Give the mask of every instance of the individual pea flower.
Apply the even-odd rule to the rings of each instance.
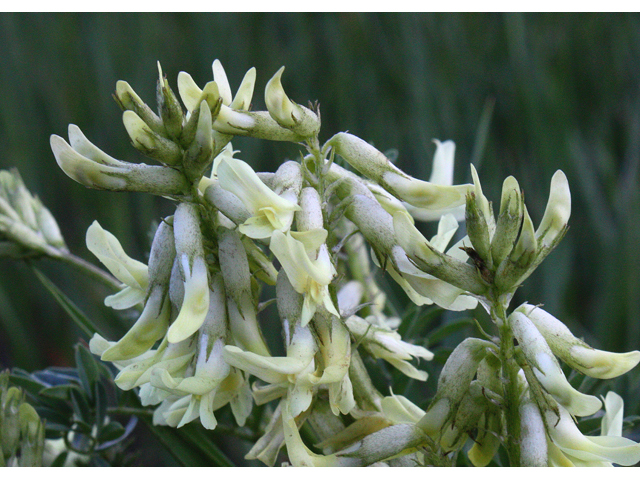
[[[52,150],[59,166],[69,177],[86,186],[92,188],[116,191],[136,191],[171,197],[182,196],[188,192],[189,185],[184,175],[175,169],[168,167],[129,163],[114,159],[91,143],[87,139],[77,126],[69,125],[69,143],[57,135],[52,135],[50,141]]]
[[[229,345],[225,347],[224,357],[229,364],[250,374],[255,376],[271,385],[271,389],[277,388],[288,398],[287,407],[291,410],[291,415],[295,417],[309,408],[313,397],[314,384],[309,380],[315,369],[314,356],[317,348],[312,334],[309,328],[298,325],[290,327],[293,333],[289,333],[289,326],[285,323],[286,343],[287,353],[286,357],[270,357],[258,355],[252,352],[244,351],[237,347]]]
[[[355,315],[353,315],[346,319],[346,324],[350,332],[359,343],[376,358],[381,358],[388,362],[407,376],[424,382],[428,376],[426,372],[417,369],[408,361],[414,358],[422,358],[426,360],[433,360],[433,353],[423,347],[402,341],[401,336],[396,332],[373,325],[372,323]]]
[[[265,100],[269,113],[274,120],[281,126],[288,129],[305,138],[316,136],[320,128],[320,122],[317,114],[306,108],[291,101],[285,93],[281,83],[281,77],[284,70],[284,65],[276,73],[268,82],[265,89]]]
[[[457,207],[464,204],[466,194],[470,189],[472,185],[440,185],[419,180],[409,176],[393,165],[385,155],[363,140],[351,134],[342,132],[335,135],[325,143],[324,151],[331,147],[354,168],[381,186],[391,194],[409,204],[422,209],[441,210]]]
[[[251,410],[252,401],[250,389],[246,378],[239,370],[231,369],[231,373],[221,382],[214,395],[210,394],[201,396],[192,394],[184,395],[172,395],[164,399],[153,413],[153,424],[158,425],[166,425],[179,428],[197,419],[208,429],[216,427],[214,412],[229,404],[237,424],[243,427]]]
[[[559,414],[546,410],[544,418],[548,434],[549,466],[575,466],[579,467],[610,466],[614,463],[625,466],[632,466],[640,461],[640,444],[621,436],[622,432],[623,400],[613,392],[609,392],[606,396],[604,401],[606,412],[602,419],[600,436],[588,436],[582,434],[566,409],[559,407]]]
[[[412,223],[410,217],[398,212],[393,218],[393,224],[399,245],[393,250],[394,266],[401,276],[416,293],[447,309],[460,310],[476,308],[477,302],[471,295],[482,295],[487,288],[476,268],[466,263],[469,255],[460,247],[466,243],[464,238],[443,253],[457,229],[458,225],[453,215],[447,214],[440,219],[437,235],[428,241]],[[428,304],[428,301],[422,300],[422,304]]]
[[[4,170],[0,171],[0,240],[8,240],[9,245],[5,244],[7,253],[12,253],[19,255],[31,253],[44,254],[55,258],[59,257],[68,251],[56,220],[40,200],[29,192],[17,170],[13,169],[9,171]]]
[[[177,343],[189,337],[199,329],[205,320],[209,307],[209,282],[208,269],[204,255],[200,225],[200,216],[195,205],[187,203],[181,203],[176,210],[173,223],[175,239],[176,261],[184,290],[178,316],[171,325],[167,334],[167,339],[172,343]]]
[[[249,165],[241,160],[230,157],[224,157],[217,168],[217,175],[220,186],[240,199],[251,216],[240,225],[239,229],[241,233],[255,239],[266,239],[271,237],[274,232],[281,231],[288,231],[294,219],[294,212],[300,209],[297,203],[297,192],[291,189],[284,191],[282,195],[278,195],[264,184]],[[213,192],[206,197],[212,199]]]
[[[252,280],[250,266],[247,254],[239,233],[235,231],[220,227],[217,232],[219,265],[224,282],[227,299],[226,300],[229,317],[229,330],[236,345],[256,354],[268,356],[269,350],[262,335],[257,318],[257,311],[251,284]]]
[[[452,186],[453,184],[455,158],[455,150],[456,146],[454,142],[450,140],[442,142],[436,139],[433,140],[436,146],[432,164],[432,170],[428,182],[435,185]],[[465,219],[465,205],[439,210],[434,210],[426,208],[420,208],[404,202],[409,213],[414,219],[422,221],[432,221],[439,220],[443,215],[451,214],[457,221],[461,221]]]
[[[156,232],[151,248],[148,271],[149,284],[146,293],[144,310],[136,322],[122,339],[102,354],[101,359],[105,361],[126,360],[139,356],[147,351],[160,339],[167,333],[172,310],[168,292],[172,268],[175,256],[175,252],[173,228],[169,224],[168,219],[161,223]]]
[[[290,400],[286,408],[291,408],[295,417],[307,410],[312,401],[315,384],[310,380],[316,369],[315,355],[318,349],[315,339],[309,326],[301,324],[300,319],[303,304],[302,297],[294,290],[285,273],[280,271],[276,285],[277,305],[279,314],[283,323],[286,351],[286,357],[272,357],[267,353],[262,355],[231,346],[225,347],[225,357],[230,364],[261,379],[269,385],[253,389],[258,405],[284,395]]]
[[[144,301],[146,297],[149,283],[149,274],[147,265],[131,258],[125,253],[119,241],[113,234],[102,228],[95,220],[87,230],[86,239],[87,248],[97,257],[118,280],[122,282],[122,291],[105,298],[105,305],[117,309],[127,309]]]
[[[582,416],[591,415],[601,408],[601,403],[598,398],[581,393],[572,387],[566,378],[554,354],[543,336],[528,317],[523,313],[515,311],[508,318],[508,322],[527,362],[532,369],[537,380],[548,393],[563,407],[573,415]]]
[[[535,326],[546,341],[554,354],[560,358],[572,368],[581,372],[588,376],[603,379],[609,379],[625,374],[640,362],[640,351],[635,351],[624,353],[613,353],[595,349],[573,335],[567,327],[559,320],[541,308],[524,303],[516,311],[521,312],[527,316]]]
[[[191,338],[178,343],[169,343],[165,337],[156,349],[152,349],[135,358],[124,360],[113,360],[112,362],[119,372],[115,378],[115,382],[118,387],[126,391],[149,383],[154,368],[161,368],[174,375],[184,370],[192,360],[196,352],[196,345]],[[100,357],[117,343],[108,341],[98,334],[94,334],[89,344],[91,353]]]

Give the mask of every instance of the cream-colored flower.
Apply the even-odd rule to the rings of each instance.
[[[287,405],[294,417],[307,410],[311,403],[313,397],[312,393],[314,385],[309,378],[315,369],[314,355],[317,349],[313,336],[309,328],[298,325],[294,327],[294,332],[290,340],[287,344],[287,357],[268,357],[245,351],[235,346],[226,346],[224,353],[225,360],[231,365],[257,377],[268,383],[282,388],[282,393],[287,393],[288,401]],[[285,332],[289,333],[288,325],[285,324]]]
[[[86,238],[87,247],[107,268],[123,284],[122,289],[119,293],[105,297],[105,304],[115,309],[126,309],[144,301],[146,295],[149,282],[148,267],[144,264],[131,258],[126,254],[117,238],[112,234],[102,228],[98,222],[94,221],[87,231]]]
[[[239,227],[240,232],[251,238],[258,239],[270,238],[275,231],[288,231],[293,221],[295,211],[300,210],[295,192],[288,190],[279,195],[275,193],[264,184],[249,165],[241,160],[226,156],[222,159],[217,168],[217,175],[221,187],[232,193],[241,200],[252,216]]]
[[[421,305],[435,303],[444,308],[457,311],[476,308],[478,300],[466,294],[464,290],[430,274],[426,273],[416,266],[407,254],[417,253],[416,248],[421,248],[421,254],[427,253],[433,256],[433,251],[444,252],[453,236],[457,230],[458,224],[453,215],[447,214],[440,219],[437,234],[428,242],[405,215],[397,213],[394,217],[394,225],[399,245],[392,249],[393,262],[387,262],[387,270],[396,281],[405,291],[414,303]],[[468,258],[467,254],[459,248],[469,242],[466,237],[447,250],[446,255],[450,258],[463,264]],[[440,259],[436,261],[443,263]]]
[[[565,408],[573,415],[582,416],[592,415],[601,408],[601,402],[596,397],[584,394],[573,388],[566,378],[555,356],[542,335],[528,317],[523,313],[515,311],[508,318],[509,325],[537,379],[545,390],[555,398],[559,404]]]
[[[303,326],[309,322],[315,313],[319,305],[323,305],[328,312],[336,316],[340,316],[331,298],[328,287],[336,273],[335,269],[332,263],[324,240],[327,234],[326,230],[305,232],[298,238],[303,238],[306,244],[292,236],[291,232],[284,233],[276,230],[271,237],[270,248],[281,264],[291,284],[298,293],[304,295],[304,303],[301,315],[301,322]],[[317,258],[310,258],[309,254],[318,249]]]
[[[358,342],[361,342],[365,349],[371,353],[375,358],[381,358],[388,362],[407,376],[418,380],[425,381],[428,376],[426,372],[417,369],[408,361],[414,358],[422,358],[430,361],[433,357],[433,353],[418,345],[414,345],[403,341],[401,337],[397,332],[379,327],[374,325],[368,321],[354,315],[345,320],[348,329]]]
[[[609,392],[605,400],[605,407],[608,411],[602,419],[602,436],[587,436],[582,434],[574,422],[569,412],[560,405],[559,409],[560,417],[550,410],[545,413],[545,419],[550,439],[549,444],[549,466],[610,466],[614,463],[625,466],[632,466],[640,461],[640,444],[620,436],[622,428],[622,412],[623,404],[622,399],[613,392]]]
[[[595,349],[573,335],[567,327],[559,320],[541,308],[526,304],[522,304],[516,311],[520,311],[528,317],[545,339],[553,352],[571,367],[587,375],[595,378],[608,379],[622,375],[636,366],[640,361],[640,351],[635,351],[624,353],[615,353]]]

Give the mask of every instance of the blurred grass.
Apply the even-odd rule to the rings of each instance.
[[[435,138],[457,141],[456,180],[468,181],[468,161],[481,162],[480,174],[486,195],[498,201],[503,178],[515,174],[525,192],[528,209],[536,223],[542,218],[552,174],[559,167],[567,173],[574,197],[571,229],[559,248],[524,285],[514,302],[540,303],[595,346],[616,351],[636,349],[640,344],[640,212],[639,181],[640,143],[640,16],[633,14],[382,14],[1,14],[0,19],[0,169],[17,165],[29,189],[38,194],[58,219],[71,250],[93,261],[83,242],[86,229],[95,218],[118,237],[129,254],[143,260],[149,245],[149,225],[171,210],[164,200],[143,195],[90,191],[66,177],[56,166],[47,141],[52,133],[65,135],[68,123],[78,124],[90,140],[117,158],[137,161],[111,96],[118,78],[127,80],[143,99],[154,105],[157,59],[175,89],[177,72],[187,70],[200,85],[211,79],[211,62],[219,57],[234,88],[252,65],[259,71],[253,107],[264,109],[263,89],[270,76],[283,64],[287,66],[283,81],[287,93],[296,101],[320,100],[323,125],[321,140],[345,129],[375,144],[380,150],[399,149],[398,166],[421,178],[428,178]],[[69,363],[78,332],[25,265],[0,261],[0,364],[32,369]],[[71,299],[100,324],[112,322],[114,314],[101,304],[105,292],[68,269],[46,262],[41,267]],[[283,158],[296,156],[298,147],[240,138],[233,144],[256,169],[273,169]],[[634,395],[632,413],[640,413],[637,397],[638,373],[618,383],[628,400]],[[399,293],[396,305],[407,305]]]

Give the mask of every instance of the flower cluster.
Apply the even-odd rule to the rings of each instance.
[[[499,214],[496,219],[472,165],[473,184],[453,185],[454,142],[437,142],[431,178],[427,182],[409,176],[367,142],[349,133],[339,133],[319,144],[320,112],[292,102],[281,87],[282,68],[268,81],[265,92],[266,111],[251,111],[256,72],[249,69],[234,96],[221,63],[213,62],[213,80],[200,88],[186,72],[179,73],[177,97],[160,69],[156,114],[126,82],[118,82],[115,97],[124,111],[122,119],[135,149],[159,164],[120,162],[93,145],[75,125],[69,127],[69,142],[55,135],[50,140],[57,162],[68,176],[88,187],[116,191],[138,191],[163,196],[176,203],[175,213],[159,222],[147,265],[129,257],[114,236],[95,223],[87,231],[87,246],[121,284],[120,291],[104,299],[114,309],[140,308],[138,320],[122,338],[112,342],[96,334],[90,343],[91,351],[120,369],[115,382],[124,390],[137,389],[143,405],[154,406],[154,423],[179,427],[197,419],[207,430],[217,427],[216,411],[229,403],[237,424],[243,426],[254,405],[277,401],[271,420],[247,456],[273,465],[284,445],[292,465],[442,464],[452,459],[447,455],[475,437],[469,456],[474,465],[487,465],[505,438],[523,452],[508,451],[515,464],[549,464],[603,460],[625,464],[636,462],[637,445],[620,437],[619,402],[610,396],[605,432],[617,437],[577,438],[571,415],[591,415],[601,407],[601,401],[572,389],[555,356],[583,373],[602,379],[620,375],[639,363],[640,351],[617,355],[595,350],[572,336],[563,324],[541,310],[525,304],[507,317],[506,310],[515,290],[558,243],[566,231],[571,199],[564,173],[554,175],[547,211],[536,231],[515,178],[505,180]],[[400,320],[390,314],[384,293],[374,279],[373,264],[388,274],[416,305],[435,305],[454,311],[473,309],[480,303],[490,313],[499,335],[464,340],[450,355],[439,378],[437,394],[426,412],[401,396],[380,394],[374,387],[360,354],[384,361],[408,377],[423,382],[428,374],[411,362],[434,358],[424,346],[405,342],[396,330]],[[257,172],[234,152],[231,141],[236,135],[301,144],[306,151],[298,161],[286,161],[274,172]],[[261,321],[266,284],[273,286],[284,342],[283,356],[273,355],[263,336]],[[307,421],[320,435],[322,455],[306,446],[298,430]],[[438,220],[437,234],[427,241],[414,222]],[[464,218],[468,234],[451,244]],[[338,156],[348,164],[350,170],[335,163]]]

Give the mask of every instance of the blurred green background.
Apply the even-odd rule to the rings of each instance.
[[[95,218],[118,237],[129,255],[144,260],[150,243],[150,225],[171,210],[166,201],[145,195],[91,191],[67,178],[57,166],[49,147],[50,134],[65,135],[68,123],[78,124],[89,139],[118,159],[140,161],[120,121],[121,112],[111,97],[118,79],[127,80],[143,99],[155,107],[156,61],[160,62],[174,90],[178,71],[188,71],[200,86],[212,79],[211,62],[220,59],[235,90],[246,70],[254,65],[258,72],[254,109],[264,109],[263,86],[282,64],[287,67],[282,81],[289,96],[300,103],[320,101],[323,125],[321,140],[345,129],[375,144],[380,150],[398,149],[398,166],[421,178],[428,178],[434,148],[431,139],[453,139],[457,144],[456,182],[469,181],[469,161],[479,164],[485,195],[498,202],[503,178],[514,174],[524,190],[528,207],[536,225],[542,217],[553,172],[560,167],[568,175],[573,197],[573,209],[568,236],[518,293],[513,305],[526,301],[541,304],[596,347],[620,352],[640,348],[640,16],[623,14],[99,14],[1,14],[0,25],[0,168],[18,167],[28,187],[39,196],[57,218],[71,251],[94,262],[84,244],[85,230]],[[0,259],[0,365],[32,369],[70,364],[79,333],[24,264]],[[39,265],[80,307],[103,323],[117,324],[117,316],[101,303],[106,292],[75,272],[47,261]],[[298,146],[238,138],[233,144],[256,169],[274,169],[284,158],[297,156]],[[617,381],[616,388],[631,402],[626,413],[640,413],[638,373]],[[400,309],[408,303],[400,294],[394,300]]]

